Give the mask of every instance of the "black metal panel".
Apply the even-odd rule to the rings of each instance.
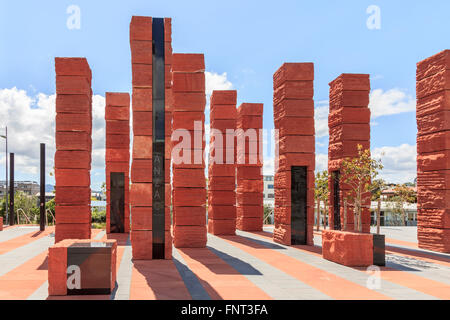
[[[379,266],[385,266],[385,235],[381,234],[373,234],[373,264]]]
[[[125,174],[122,172],[111,172],[110,175],[110,233],[124,233],[125,231],[124,224],[125,226]]]
[[[340,201],[340,172],[335,170],[332,174],[333,184],[333,206],[334,226],[334,230],[341,230],[341,223],[340,208],[341,210]]]
[[[67,267],[76,266],[80,268],[80,288],[68,288],[67,293],[68,295],[111,294],[111,269],[112,243],[78,243],[72,245],[67,248]],[[68,273],[68,277],[72,274]]]
[[[10,189],[9,196],[10,194],[9,203],[10,216],[9,217],[10,221],[9,222],[10,226],[14,225],[15,223],[15,219],[14,200],[14,185],[15,181],[14,176],[14,153],[10,153]]]
[[[153,52],[153,67],[152,72],[153,80],[152,88],[153,98],[153,154],[152,207],[152,229],[153,249],[152,253],[153,259],[164,259],[165,255],[165,169],[164,165],[165,147],[165,56],[164,33],[164,18],[153,18],[152,26]]]
[[[44,231],[45,229],[45,220],[46,222],[45,216],[46,214],[45,209],[45,144],[41,143],[40,146],[40,231]]]
[[[307,167],[303,166],[293,166],[291,169],[291,245],[307,245]]]

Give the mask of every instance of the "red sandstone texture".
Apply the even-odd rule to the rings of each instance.
[[[129,160],[123,161],[115,161],[115,159],[111,159],[111,152],[106,152],[110,157],[105,159],[106,169],[107,210],[106,211],[106,229],[107,233],[111,233],[110,226],[110,195],[111,185],[110,176],[112,172],[119,172],[124,173],[125,181],[125,198],[124,221],[124,229],[125,233],[129,233],[130,225],[129,189],[129,172],[130,128],[130,97],[128,93],[114,93],[106,92],[106,99],[105,117],[106,125],[106,150],[117,150],[126,154],[125,157]]]
[[[370,89],[370,82],[369,75],[365,74],[342,74],[330,83],[330,98],[329,127],[328,173],[339,171],[343,159],[348,158],[353,158],[358,156],[358,145],[362,145],[364,150],[370,148],[370,109],[368,109]],[[330,228],[334,228],[334,191],[333,178],[329,178],[329,188],[330,192],[329,203],[329,220]],[[340,182],[340,211],[341,227],[343,230],[344,224],[344,193],[349,191],[349,187]],[[370,212],[368,208],[362,208],[362,231],[366,233],[370,231]],[[354,224],[353,207],[348,204],[347,211],[347,231],[354,231]],[[369,196],[363,205],[370,205],[370,198]]]
[[[343,231],[329,230],[322,230],[322,250],[323,258],[350,267],[367,267],[373,265],[373,236],[368,233],[356,233]]]
[[[245,231],[262,231],[263,223],[263,214],[264,210],[263,203],[263,192],[262,157],[262,138],[261,134],[263,126],[263,104],[251,103],[243,103],[237,110],[237,120],[236,124],[237,134],[237,171],[239,171],[237,182],[236,197],[237,201],[236,214],[236,228]]]
[[[234,235],[236,227],[236,193],[235,189],[236,183],[236,146],[234,134],[236,127],[236,105],[237,93],[233,90],[228,91],[214,91],[211,96],[210,111],[211,135],[210,142],[208,192],[208,232],[217,235]],[[221,135],[215,135],[216,130],[220,130]],[[232,134],[225,131],[228,129],[233,130]]]
[[[117,268],[117,240],[108,240],[104,241],[98,240],[83,240],[65,239],[49,248],[48,259],[48,292],[50,296],[63,296],[67,295],[67,248],[76,243],[113,243],[111,258],[111,282],[110,286],[111,292],[115,287]]]
[[[3,217],[0,217],[0,231],[3,231]]]
[[[90,199],[91,195],[90,182],[91,155],[92,145],[92,108],[91,71],[86,58],[55,58],[56,84],[56,142],[55,165],[55,189],[56,215],[58,215],[55,232],[55,243],[67,239],[89,239],[91,235],[91,222]]]
[[[291,218],[290,183],[292,166],[307,166],[308,175],[307,180],[308,184],[307,195],[308,202],[307,211],[307,244],[313,245],[314,202],[315,138],[314,119],[314,106],[313,95],[314,67],[313,63],[284,63],[275,73],[273,77],[274,85],[274,124],[279,133],[278,137],[275,142],[279,148],[279,156],[276,160],[275,187],[275,207],[274,212],[275,226],[273,236],[274,241],[291,246]]]
[[[131,172],[131,180],[130,199],[132,222],[130,235],[132,246],[133,259],[140,260],[152,260],[152,160],[152,141],[153,137],[152,126],[153,121],[152,112],[152,88],[153,84],[152,73],[152,17],[133,16],[130,25],[130,41],[132,69],[132,82],[133,142]],[[170,214],[171,197],[170,170],[171,145],[170,140],[172,132],[172,108],[173,104],[172,89],[172,57],[171,34],[171,18],[164,18],[165,30],[165,131],[166,139],[164,160],[165,164],[165,258],[172,259],[172,236],[170,230],[171,219]],[[135,214],[137,219],[134,221]]]
[[[450,249],[450,114],[450,50],[446,50],[417,63],[416,84],[417,107],[416,114],[418,130],[417,139],[417,176],[418,218],[418,237],[419,247],[430,250],[449,253]]]
[[[173,99],[178,102],[173,106],[173,118],[172,129],[174,133],[180,132],[180,137],[176,134],[172,142],[173,156],[181,161],[173,161],[173,220],[174,246],[178,248],[186,247],[197,248],[205,247],[207,240],[206,215],[206,187],[205,168],[203,159],[205,144],[203,139],[204,133],[204,113],[206,101],[205,88],[205,67],[203,54],[173,54]],[[197,96],[187,105],[182,103],[184,96]],[[191,156],[183,159],[184,154],[191,152]],[[196,163],[191,162],[193,152],[198,154],[193,156]],[[197,163],[200,167],[191,167]],[[185,137],[191,141],[184,141]]]

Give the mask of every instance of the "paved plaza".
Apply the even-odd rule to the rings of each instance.
[[[200,300],[217,299],[369,299],[450,299],[450,255],[431,252],[417,248],[416,227],[385,227],[381,229],[386,236],[386,267],[381,268],[377,276],[363,268],[350,268],[325,260],[321,256],[321,241],[320,232],[315,232],[314,239],[315,246],[286,246],[273,243],[272,238],[273,226],[264,226],[264,232],[247,232],[237,231],[237,236],[215,236],[208,234],[207,248],[197,249],[173,249],[173,260],[132,261],[130,240],[127,234],[107,235],[105,230],[93,230],[92,235],[94,239],[114,238],[118,240],[118,269],[116,290],[109,296],[85,296],[51,297],[51,299],[113,299],[117,300],[164,299],[196,299]],[[48,299],[47,264],[47,250],[54,242],[54,228],[50,227],[44,232],[40,232],[38,227],[16,226],[7,228],[0,233],[0,299],[24,299],[39,300]]]

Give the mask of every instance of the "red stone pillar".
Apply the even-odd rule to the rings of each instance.
[[[329,198],[329,224],[331,229],[344,229],[344,194],[350,190],[348,185],[339,182],[339,203],[336,203],[336,216],[338,216],[337,212],[339,212],[340,222],[335,224],[335,219],[334,178],[338,179],[336,173],[340,172],[341,163],[344,158],[353,158],[358,156],[358,145],[362,145],[363,150],[370,149],[370,109],[368,109],[370,89],[370,80],[368,74],[342,74],[330,83],[329,143],[328,160],[328,171],[330,175],[329,184],[330,195]],[[362,208],[362,232],[370,232],[370,196],[363,205],[367,207]],[[347,231],[354,231],[354,221],[353,206],[347,204]]]
[[[92,141],[91,137],[92,129],[92,108],[91,71],[86,58],[55,58],[56,82],[56,142],[55,165],[55,199],[57,220],[55,234],[55,242],[67,239],[90,239],[91,233],[91,212],[90,208],[91,200],[90,177]]]
[[[111,173],[124,173],[124,232],[128,234],[130,226],[129,191],[129,171],[130,149],[130,97],[128,93],[114,93],[106,92],[106,99],[105,117],[106,127],[106,157],[105,161],[106,169],[106,191],[107,195],[106,224],[107,234],[114,230],[110,230],[111,204]]]
[[[229,91],[213,91],[210,104],[210,124],[211,128],[210,139],[209,171],[208,190],[208,232],[215,235],[234,235],[236,226],[236,167],[235,136],[234,132],[236,128],[236,105],[237,93],[234,89]]]
[[[450,126],[450,50],[445,50],[417,64],[417,84],[416,88],[417,104],[416,114],[418,130],[417,141],[417,189],[418,211],[418,240],[420,248],[441,252],[450,253]]]
[[[206,216],[206,187],[204,153],[205,145],[204,137],[205,109],[206,100],[205,91],[205,67],[203,54],[173,54],[173,96],[174,100],[173,113],[173,142],[173,152],[172,156],[173,174],[173,220],[174,246],[178,248],[184,247],[199,248],[206,246],[207,239]]]
[[[263,216],[264,212],[263,199],[263,191],[264,187],[262,171],[262,142],[263,114],[263,104],[249,103],[243,103],[237,110],[236,134],[237,138],[237,186],[236,195],[237,199],[236,216],[236,228],[245,231],[262,231],[263,227]]]
[[[133,146],[132,155],[130,200],[131,208],[131,238],[133,258],[139,260],[153,259],[152,201],[153,165],[153,84],[152,17],[145,17],[133,16],[130,25],[130,41],[132,65],[132,84],[133,88],[132,99],[133,123]],[[171,145],[172,100],[172,75],[171,64],[172,58],[171,35],[171,18],[164,18],[165,39],[164,37],[165,50],[165,155],[164,159],[165,175],[165,259],[172,259],[172,238],[170,230],[171,224],[170,210],[171,200],[170,167]]]
[[[275,142],[278,148],[279,156],[275,163],[275,202],[274,215],[275,225],[273,237],[274,241],[288,245],[292,245],[291,230],[291,170],[293,166],[306,167],[307,177],[307,185],[306,194],[307,198],[306,221],[306,241],[307,245],[313,245],[314,199],[315,142],[313,86],[314,76],[314,63],[284,63],[275,73],[273,77],[274,83],[274,124],[277,131]]]

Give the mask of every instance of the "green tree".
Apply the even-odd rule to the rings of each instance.
[[[405,184],[401,184],[394,187],[395,196],[391,199],[395,203],[395,207],[400,211],[403,227],[407,225],[406,211],[405,213],[404,204],[407,203],[413,203],[417,200],[416,199],[415,193],[413,189]]]
[[[355,231],[362,232],[362,218],[361,216],[364,203],[371,199],[372,193],[378,186],[374,182],[378,176],[379,172],[383,167],[381,160],[372,159],[370,152],[370,149],[363,150],[362,145],[358,145],[358,156],[354,158],[347,158],[342,161],[341,168],[341,181],[351,189],[343,194],[349,204],[353,205],[354,215],[354,225]]]
[[[380,222],[381,216],[380,218],[381,206],[381,197],[382,193],[386,188],[386,182],[382,179],[375,179],[373,182],[374,188],[371,193],[372,193],[372,197],[371,197],[373,201],[377,201],[376,220],[377,234],[381,233],[380,232]]]
[[[271,222],[270,218],[273,212],[273,208],[272,207],[268,205],[264,205],[264,210],[263,223],[265,224],[269,224]]]
[[[55,222],[54,217],[56,218],[55,201],[54,197],[53,199],[50,200],[46,202],[46,210],[47,220],[49,224],[51,223],[55,224],[56,220]]]
[[[14,195],[14,207],[16,216],[18,221],[30,222],[35,223],[39,214],[38,202],[38,198],[36,196],[32,196],[28,195],[21,191],[16,191]]]
[[[6,216],[6,203],[8,202],[4,200],[6,199],[2,197],[0,200],[0,216],[3,217],[3,218],[5,222]]]
[[[316,229],[319,230],[320,224],[321,212],[321,208],[320,204],[323,203],[324,207],[324,228],[326,228],[326,216],[328,215],[327,204],[328,206],[329,192],[328,183],[329,175],[327,170],[325,170],[317,173],[315,177],[315,197],[317,208],[317,220]]]

